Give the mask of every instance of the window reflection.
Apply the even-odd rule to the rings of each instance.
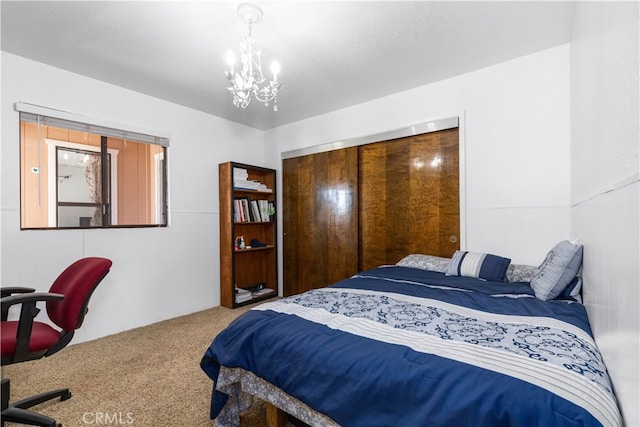
[[[97,152],[57,147],[57,203],[57,227],[90,227],[101,226],[104,222],[109,223],[108,217],[103,222],[102,195],[103,190],[102,181],[101,153]]]
[[[149,143],[79,131],[43,124],[28,117],[24,120],[21,113],[20,155],[21,167],[21,229],[123,226],[167,226],[166,173],[166,148],[159,144]]]

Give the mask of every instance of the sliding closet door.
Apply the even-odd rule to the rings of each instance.
[[[358,208],[357,203],[358,171],[358,147],[353,147],[283,160],[283,294],[286,296],[329,285],[356,273],[358,268]]]
[[[395,263],[409,253],[419,253],[450,257],[459,246],[459,165],[458,128],[445,130],[360,146],[359,173],[359,196],[360,214],[359,229],[360,271],[381,265]]]

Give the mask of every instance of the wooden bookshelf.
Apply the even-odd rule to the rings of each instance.
[[[220,229],[220,288],[221,306],[234,308],[277,296],[278,271],[277,262],[277,225],[275,209],[276,197],[276,170],[234,162],[227,162],[219,165]],[[247,200],[249,208],[240,215],[237,200]],[[236,291],[236,287],[251,292],[249,299],[245,299]],[[254,247],[250,243],[255,239],[265,246]],[[252,200],[258,205],[258,212],[250,208]],[[243,236],[244,248],[237,244],[239,236]],[[240,177],[234,177],[234,169],[240,171]]]

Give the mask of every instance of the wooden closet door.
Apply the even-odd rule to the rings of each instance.
[[[359,196],[360,216],[359,225],[360,271],[386,264],[394,264],[407,254],[418,253],[450,257],[459,246],[459,165],[458,128],[445,130],[360,146],[359,174]]]
[[[357,147],[353,147],[283,160],[283,294],[286,296],[329,285],[354,274],[358,271],[358,151]]]

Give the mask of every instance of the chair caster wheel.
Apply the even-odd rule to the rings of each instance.
[[[64,401],[70,399],[72,396],[70,391],[66,391],[68,392],[62,394],[60,398],[60,401]]]

